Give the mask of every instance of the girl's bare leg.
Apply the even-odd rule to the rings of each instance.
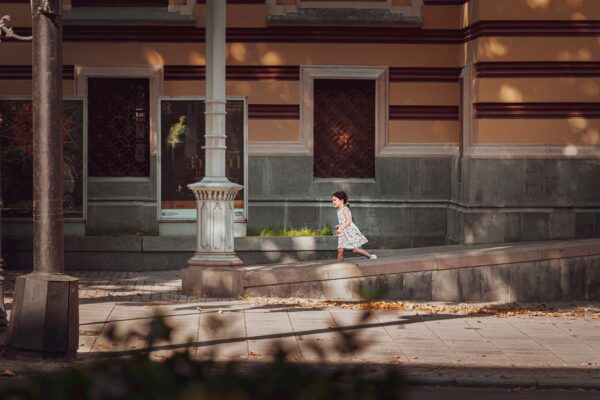
[[[342,248],[338,248],[337,251],[337,257],[338,261],[344,261],[344,249]]]
[[[364,257],[369,258],[370,258],[370,254],[366,251],[359,248],[355,248],[351,250],[353,253],[358,254]]]

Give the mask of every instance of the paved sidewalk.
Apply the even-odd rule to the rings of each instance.
[[[371,363],[374,369],[379,365],[400,364],[411,381],[422,383],[484,385],[600,388],[600,321],[598,317],[599,304],[588,304],[597,314],[574,316],[531,315],[495,316],[439,312],[375,310],[368,319],[362,319],[364,311],[295,299],[285,300],[250,299],[234,300],[202,299],[185,296],[179,291],[181,282],[177,270],[146,273],[70,272],[80,278],[80,332],[79,363],[143,349],[144,343],[140,340],[132,340],[125,345],[113,342],[104,335],[113,327],[118,334],[134,330],[142,332],[146,324],[156,312],[160,312],[175,329],[172,343],[154,346],[152,356],[159,361],[175,351],[191,347],[194,356],[205,357],[213,353],[218,360],[265,361],[269,359],[274,343],[280,343],[290,351],[290,359],[299,362],[319,362],[319,354],[314,350],[315,344],[324,350],[329,363]],[[66,365],[57,363],[24,363],[0,359],[0,370],[10,369],[19,376]],[[354,332],[365,350],[347,357],[335,350],[342,344],[341,334]],[[10,307],[15,276],[24,272],[7,271],[5,280],[7,302]],[[561,307],[574,307],[563,303]]]

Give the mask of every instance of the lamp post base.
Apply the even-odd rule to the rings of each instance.
[[[63,274],[34,272],[29,274],[17,277],[16,281],[12,314],[9,329],[6,348],[6,357],[27,359],[36,358],[65,359],[74,359],[77,353],[79,334],[78,291],[78,279]]]
[[[194,192],[197,203],[197,240],[196,253],[188,262],[188,267],[182,270],[182,293],[189,295],[214,298],[235,298],[241,295],[243,291],[242,282],[242,273],[239,267],[244,264],[241,259],[236,256],[234,249],[234,214],[233,201],[241,186],[231,182],[226,177],[208,177],[187,187]]]

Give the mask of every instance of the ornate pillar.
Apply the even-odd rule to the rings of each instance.
[[[14,299],[7,341],[7,355],[15,357],[28,357],[75,358],[78,346],[78,280],[64,274],[63,156],[62,63],[62,21],[60,0],[32,0],[33,61],[33,177],[33,222],[34,236],[33,240],[34,268],[33,273],[17,277]]]
[[[226,177],[225,159],[226,143],[225,119],[226,113],[225,73],[226,51],[226,2],[221,0],[208,0],[206,4],[206,51],[205,150],[206,176],[199,182],[187,186],[195,193],[197,208],[197,242],[196,253],[188,262],[188,267],[182,271],[182,291],[187,294],[205,297],[234,297],[242,293],[241,276],[238,267],[243,264],[234,251],[234,211],[233,200],[242,186],[231,182]]]

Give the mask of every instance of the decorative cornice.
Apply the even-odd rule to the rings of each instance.
[[[600,146],[596,145],[575,145],[571,144],[567,145],[535,144],[477,144],[469,147],[463,157],[468,158],[499,159],[547,158],[581,159],[592,158],[596,158],[600,156]]]
[[[448,157],[457,156],[459,153],[459,148],[457,143],[447,143],[429,144],[425,143],[421,144],[413,143],[388,143],[377,155],[377,157]]]
[[[421,27],[423,21],[420,15],[406,15],[401,12],[394,12],[387,8],[362,8],[340,7],[322,7],[317,8],[309,7],[297,7],[282,13],[273,13],[267,16],[267,24],[270,26],[343,26],[365,26],[386,28],[393,27]]]
[[[292,120],[300,118],[300,105],[275,104],[248,104],[248,119],[288,119]]]
[[[389,72],[389,78],[390,82],[414,81],[437,82],[459,82],[459,78],[461,70],[460,68],[443,68],[421,67],[390,67]]]
[[[576,61],[569,61],[565,62],[482,62],[474,64],[476,77],[481,78],[496,77],[581,77],[600,76],[600,62]]]
[[[459,106],[441,106],[419,105],[415,106],[399,105],[389,107],[389,120],[458,120],[459,116]],[[300,115],[300,109],[299,105],[272,104],[248,104],[248,117],[251,119],[299,119]]]
[[[13,79],[17,79],[28,80],[32,79],[32,65],[0,65],[0,80]],[[71,80],[74,79],[74,65],[63,65],[63,79]]]
[[[389,108],[389,120],[457,120],[459,119],[459,106],[443,106],[421,105],[391,105]]]
[[[251,28],[227,28],[227,41],[231,43],[367,43],[390,44],[460,44],[482,37],[510,37],[514,36],[529,37],[557,37],[600,36],[600,20],[588,21],[573,20],[561,21],[546,21],[525,20],[521,21],[479,21],[464,29],[375,28],[365,27],[314,27],[310,26]],[[159,29],[152,26],[84,25],[70,25],[64,27],[63,37],[66,42],[132,42],[201,43],[205,41],[204,28],[173,26],[163,26]],[[30,35],[31,28],[16,28],[15,32],[24,36]]]
[[[584,118],[600,118],[600,103],[571,102],[537,103],[475,103],[474,106],[475,111],[474,118],[503,119],[547,119]]]
[[[280,141],[248,141],[248,154],[251,156],[283,155],[288,156],[312,156],[312,151],[302,142]]]
[[[228,4],[264,4],[266,0],[226,0]],[[205,4],[207,0],[196,0],[198,4]]]
[[[384,29],[364,27],[270,27],[268,28],[230,28],[227,33],[228,42],[273,42],[296,43],[377,43],[444,43],[457,44],[462,42],[461,32],[456,30],[426,30],[415,28],[388,28]]]
[[[529,37],[533,36],[550,37],[600,36],[600,20],[594,20],[589,21],[573,20],[523,20],[519,21],[511,20],[502,20],[500,21],[479,21],[471,25],[464,30],[463,40],[468,41],[483,37],[512,37],[516,36]]]
[[[241,80],[245,81],[262,80],[299,81],[300,66],[269,66],[237,65],[235,66],[227,66],[227,80]],[[402,67],[389,67],[389,82],[458,82],[460,72],[460,68]],[[164,79],[168,81],[185,80],[205,80],[205,67],[190,65],[164,65]],[[32,70],[30,65],[0,65],[0,79],[31,79]],[[63,79],[74,79],[74,65],[63,65]]]
[[[471,0],[424,0],[424,5],[462,5],[467,3]]]
[[[425,44],[458,44],[463,43],[463,30],[402,28],[389,28],[385,29],[364,27],[269,27],[267,28],[228,28],[226,34],[227,42],[232,43],[382,43],[396,44],[405,43]],[[179,26],[161,26],[159,30],[153,26],[88,25],[68,25],[63,28],[63,38],[65,42],[109,42],[113,43],[124,42],[183,43],[203,43],[205,39],[205,33],[203,28]],[[31,28],[16,28],[15,32],[28,36],[31,32]]]
[[[299,80],[299,66],[261,66],[244,65],[240,66],[226,66],[226,80],[284,80],[295,81]],[[164,65],[164,80],[205,80],[205,66],[174,65]]]
[[[264,4],[266,0],[225,0],[230,4]],[[0,4],[6,3],[8,4],[12,3],[21,4],[29,4],[31,0],[0,0]],[[205,4],[207,0],[196,0],[198,4]]]
[[[471,0],[424,0],[424,5],[459,5],[464,4],[469,2]],[[266,0],[225,0],[230,4],[264,4]],[[0,4],[4,3],[11,4],[9,3],[24,4],[29,4],[31,0],[0,0]],[[207,0],[197,0],[197,4],[205,4]]]

